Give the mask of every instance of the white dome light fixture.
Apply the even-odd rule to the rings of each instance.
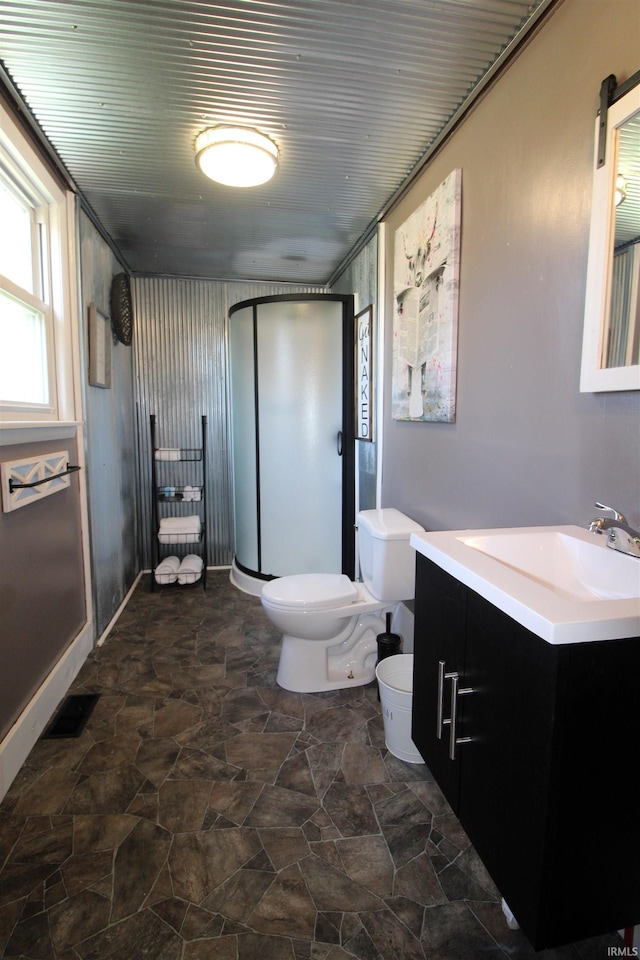
[[[278,164],[278,148],[272,140],[253,129],[220,125],[202,131],[195,140],[196,163],[204,174],[211,179],[222,184],[237,187],[249,187],[266,183],[274,174]]]

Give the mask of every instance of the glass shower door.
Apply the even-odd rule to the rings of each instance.
[[[318,296],[308,299],[277,298],[243,303],[232,309],[230,319],[234,461],[236,560],[247,573],[255,572],[262,578],[298,573],[343,572],[343,459],[340,454],[343,421],[343,301]]]
[[[258,310],[258,402],[261,514],[262,569],[265,573],[280,576],[298,572],[342,572],[342,466],[339,447],[342,424],[342,303],[314,300],[305,302],[262,303]]]

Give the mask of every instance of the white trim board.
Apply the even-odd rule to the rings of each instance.
[[[71,644],[63,654],[6,735],[0,744],[0,801],[4,798],[20,769],[76,677],[93,647],[93,621],[88,621]]]
[[[135,578],[132,584],[121,603],[104,630],[100,637],[97,641],[96,646],[102,646],[125,608],[130,598],[146,571],[140,571]]]

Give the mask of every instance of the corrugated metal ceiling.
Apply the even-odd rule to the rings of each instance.
[[[169,0],[0,0],[0,58],[8,75],[64,163],[75,184],[130,269],[136,274],[325,284],[410,175],[459,108],[503,53],[550,5],[550,0],[291,0],[285,2]],[[203,128],[226,122],[255,127],[275,140],[280,150],[280,167],[270,184],[242,191],[212,183],[196,169],[193,142]]]

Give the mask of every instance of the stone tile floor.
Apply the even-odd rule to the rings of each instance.
[[[501,911],[499,894],[425,766],[402,763],[387,752],[376,687],[303,695],[286,692],[275,684],[280,639],[263,615],[259,600],[236,591],[224,570],[208,575],[208,588],[151,590],[148,578],[142,580],[104,645],[94,650],[71,690],[102,695],[85,729],[77,739],[39,740],[0,808],[0,950],[2,957],[26,960],[412,960],[494,960],[535,956],[520,932],[508,930]],[[614,935],[536,954],[546,960],[601,960],[621,939]]]

